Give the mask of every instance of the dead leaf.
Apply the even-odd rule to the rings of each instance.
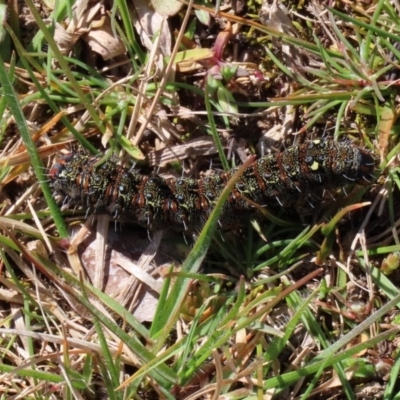
[[[153,41],[155,36],[160,36],[159,45],[159,50],[163,56],[168,56],[171,54],[172,42],[171,35],[167,21],[167,18],[153,9],[146,0],[133,0],[133,2],[137,16],[132,16],[133,23],[138,34],[144,46],[150,50],[153,48]]]
[[[82,37],[87,43],[91,50],[99,54],[104,60],[108,60],[124,54],[126,53],[126,49],[122,41],[119,37],[114,36],[111,27],[108,17],[103,26],[99,28],[91,30]]]
[[[71,20],[66,22],[64,25],[57,23],[54,35],[54,38],[61,52],[64,54],[68,53],[76,42],[78,41],[82,34],[87,32],[92,21],[100,10],[104,10],[100,3],[94,5],[89,7],[87,0],[78,0],[73,7],[73,14]]]
[[[175,0],[151,0],[151,3],[155,10],[160,14],[164,16],[172,16],[178,13],[182,7],[183,6],[183,2]]]
[[[392,107],[384,106],[380,108],[381,112],[380,113],[380,117],[378,127],[379,139],[379,143],[380,161],[383,162],[388,152],[389,140],[391,130],[393,126],[396,121],[398,114],[398,110],[395,111]]]
[[[115,224],[111,224],[104,245],[104,270],[102,274],[104,278],[103,291],[126,307],[128,307],[135,317],[142,321],[152,321],[158,301],[158,293],[161,289],[163,279],[154,265],[159,265],[172,260],[167,254],[169,250],[154,234],[150,242],[145,230],[135,229],[113,230]],[[91,282],[95,281],[98,267],[97,254],[99,244],[93,232],[81,245],[80,259],[84,269]],[[129,307],[130,301],[134,306]]]
[[[65,54],[69,52],[74,44],[82,37],[93,51],[101,55],[104,61],[126,53],[125,46],[120,38],[114,36],[111,27],[110,15],[106,13],[104,6],[100,3],[89,5],[87,0],[82,0],[77,2],[73,8],[73,17],[63,25],[59,23],[56,25],[55,36],[55,40],[61,52]]]
[[[299,36],[297,30],[289,17],[289,12],[285,6],[276,2],[270,5],[264,0],[260,14],[260,20],[263,24],[280,32],[286,35],[292,36],[297,38]],[[281,49],[285,63],[292,71],[302,76],[301,67],[305,66],[305,60],[306,55],[301,53],[298,47],[287,43],[283,43],[279,38],[272,37],[272,42],[274,46]]]
[[[163,166],[170,162],[178,160],[184,160],[190,156],[197,155],[210,155],[218,153],[216,147],[212,138],[207,136],[202,137],[187,141],[185,144],[184,144],[166,148],[152,153],[148,156],[150,165],[153,166]]]

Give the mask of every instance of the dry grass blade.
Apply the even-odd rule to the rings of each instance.
[[[400,224],[400,151],[398,109],[400,20],[398,2],[376,0],[372,6],[364,2],[338,1],[332,10],[319,0],[296,2],[228,2],[203,5],[177,1],[90,2],[79,0],[74,4],[25,1],[0,6],[0,281],[1,393],[4,398],[98,399],[159,398],[171,400],[239,398],[368,398],[396,398],[400,360],[398,353],[399,334]]]

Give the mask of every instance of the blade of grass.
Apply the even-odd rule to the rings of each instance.
[[[115,17],[115,15],[118,10],[123,24],[124,28],[124,33],[126,36],[126,41],[129,45],[130,49],[135,53],[139,60],[139,65],[143,65],[145,61],[146,55],[141,48],[135,35],[132,22],[132,18],[128,8],[129,3],[125,1],[118,0],[114,2],[112,9],[112,13]],[[117,36],[115,29],[116,29],[115,24],[116,19],[112,17],[112,25],[114,33]],[[133,61],[133,65],[135,66],[137,71],[139,69],[135,61]],[[131,60],[136,60],[134,59],[136,58],[131,56]]]
[[[381,36],[385,38],[389,38],[392,39],[396,44],[396,42],[400,42],[400,36],[394,34],[387,30],[382,29],[372,25],[368,23],[363,22],[362,20],[358,20],[333,8],[329,7],[327,7],[328,10],[335,15],[339,17],[344,21],[353,23],[353,24],[357,26],[373,32],[378,36]]]
[[[0,81],[9,106],[14,117],[23,141],[25,145],[31,161],[34,170],[42,189],[44,196],[49,207],[59,234],[63,238],[68,237],[68,232],[58,207],[47,183],[47,178],[44,173],[44,168],[36,148],[35,144],[32,139],[23,113],[16,94],[9,78],[2,58],[0,56]]]
[[[258,271],[277,262],[282,262],[293,256],[295,252],[299,249],[304,245],[308,243],[309,238],[311,238],[319,229],[322,225],[316,225],[311,229],[308,227],[303,230],[295,239],[291,240],[287,246],[280,252],[280,254],[260,264],[253,270]]]
[[[52,98],[56,99],[54,95],[52,96],[48,94],[46,90],[38,80],[35,74],[30,67],[30,65],[27,60],[30,59],[24,55],[25,51],[22,45],[10,29],[9,32],[20,56],[20,60],[21,60],[26,70],[39,93],[34,93],[32,98],[29,96],[21,101],[22,104],[25,101],[33,100],[33,98],[39,99],[43,99],[50,108],[55,114],[59,114],[61,111]],[[93,154],[99,153],[75,128],[64,115],[61,120],[68,129],[73,134],[83,147],[89,150]],[[72,99],[75,100],[76,98]]]
[[[55,282],[67,293],[74,297],[76,301],[82,305],[105,326],[117,336],[124,344],[130,348],[143,363],[147,363],[154,359],[154,355],[142,344],[136,336],[131,336],[123,330],[113,321],[107,317],[96,307],[87,300],[79,291],[81,284],[76,278],[39,255],[30,252],[17,240],[11,232],[3,227],[6,230],[25,258],[34,264],[37,269],[53,282]],[[157,366],[155,370],[148,373],[163,387],[167,387],[176,381],[176,376],[170,368],[166,364]],[[95,290],[90,284],[85,282],[86,289],[92,291]]]
[[[319,325],[310,311],[310,309],[305,309],[303,304],[304,300],[295,292],[292,292],[288,297],[288,302],[294,310],[298,311],[303,310],[300,316],[306,326],[310,325],[312,332],[317,332],[319,342],[325,347],[329,347],[329,341],[319,328]],[[334,364],[334,368],[342,384],[343,390],[347,394],[347,398],[354,398],[350,384],[345,375],[344,367],[339,363]],[[324,369],[322,364],[320,370],[315,375],[302,396],[302,399],[307,399],[309,394],[317,384]],[[309,301],[319,293],[319,288],[313,292],[313,297],[310,296]],[[286,285],[290,284],[288,281]]]
[[[65,75],[80,99],[82,104],[88,112],[98,128],[103,134],[106,130],[106,129],[103,123],[92,105],[92,100],[90,95],[85,95],[80,86],[73,75],[65,59],[54,40],[54,36],[49,30],[42,19],[40,15],[38,10],[33,3],[32,0],[25,0],[39,28],[43,33],[46,40],[54,55],[61,67]]]
[[[392,367],[390,371],[390,375],[387,384],[384,395],[383,400],[399,400],[400,398],[400,392],[396,391],[396,384],[397,386],[399,381],[400,367],[400,352],[398,352],[393,366]]]
[[[35,370],[29,369],[24,369],[24,364],[20,367],[16,368],[10,365],[0,364],[0,371],[5,374],[13,374],[23,377],[30,377],[42,382],[53,383],[65,383],[65,378],[66,377],[46,372],[43,372]],[[84,380],[75,378],[71,378],[71,382],[74,388],[78,389],[83,390],[87,388],[87,384]],[[7,375],[3,375],[2,378],[3,380],[7,379]]]
[[[212,137],[213,137],[214,143],[216,145],[220,160],[225,171],[227,171],[230,169],[223,148],[220,138],[217,131],[216,125],[214,119],[210,101],[210,95],[209,93],[210,89],[208,79],[205,88],[204,99],[210,128]]]
[[[222,192],[218,201],[208,220],[200,233],[198,238],[192,250],[185,261],[182,267],[183,272],[195,273],[198,271],[211,243],[212,237],[217,225],[219,217],[222,211],[224,204],[232,190],[235,183],[247,167],[249,167],[253,159],[249,158],[233,175]],[[166,301],[162,310],[159,314],[160,318],[156,318],[151,329],[152,338],[157,338],[158,343],[157,346],[160,349],[164,344],[169,334],[179,315],[180,305],[186,293],[190,283],[190,279],[178,278],[174,284],[170,294]]]
[[[400,294],[397,294],[395,297],[379,309],[358,325],[351,331],[345,335],[327,349],[322,352],[312,361],[316,363],[322,360],[331,358],[335,352],[344,347],[353,340],[370,327],[373,323],[377,322],[381,318],[382,318],[395,307],[399,307],[400,303]],[[395,331],[399,331],[400,327],[398,327],[393,330]]]
[[[375,5],[374,9],[374,13],[371,20],[369,25],[371,27],[369,28],[376,27],[378,20],[381,15],[382,9],[383,8],[385,3],[386,3],[386,0],[379,0],[377,4]],[[366,40],[365,41],[364,46],[366,50],[365,51],[369,53],[371,48],[374,46],[372,46],[373,36],[373,31],[370,29],[368,29],[367,32]]]
[[[94,326],[98,336],[99,340],[99,344],[102,349],[102,357],[105,363],[107,372],[105,376],[109,377],[111,385],[114,389],[119,386],[119,372],[121,368],[119,365],[119,360],[117,359],[114,360],[110,351],[109,352],[109,347],[103,331],[103,328],[98,318],[94,315],[93,320]],[[81,290],[85,300],[89,302],[89,300],[83,282],[81,282]]]
[[[371,339],[352,347],[347,350],[340,352],[329,357],[328,358],[324,352],[324,357],[318,357],[318,362],[313,363],[303,368],[301,368],[293,372],[286,373],[273,378],[269,379],[264,382],[264,390],[280,387],[286,387],[297,382],[300,379],[318,372],[321,366],[321,365],[330,366],[340,361],[345,360],[362,351],[369,348],[372,348],[378,344],[383,342],[389,339],[400,332],[400,328],[397,327],[378,335]]]

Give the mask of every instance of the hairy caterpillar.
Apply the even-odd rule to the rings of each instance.
[[[177,230],[199,231],[207,219],[220,194],[234,171],[219,173],[198,179],[184,178],[176,178],[164,179],[159,176],[148,176],[140,174],[137,170],[128,170],[109,160],[98,166],[99,158],[81,154],[70,153],[58,159],[51,169],[49,175],[53,182],[54,189],[72,203],[82,205],[95,214],[108,214],[115,218],[134,222],[151,230],[170,228]],[[238,217],[247,215],[255,209],[251,203],[263,206],[288,206],[301,197],[320,189],[339,187],[349,183],[370,184],[375,162],[373,156],[368,152],[347,142],[335,142],[331,140],[315,140],[291,147],[278,154],[265,156],[257,160],[248,167],[237,182],[224,207],[220,220],[222,227],[237,225]]]

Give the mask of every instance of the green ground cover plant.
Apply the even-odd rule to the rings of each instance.
[[[15,6],[0,1],[0,206],[0,395],[2,399],[219,399],[400,398],[399,365],[400,244],[399,239],[399,114],[400,5],[388,0],[367,2],[339,1],[329,5],[322,1],[242,2],[211,3],[207,2],[120,1],[100,3],[24,1]],[[202,177],[236,168],[203,228],[193,236],[165,230],[152,233],[127,221],[112,221],[109,215],[97,215],[60,197],[54,190],[51,171],[62,156],[71,152],[98,155],[100,164],[109,158],[128,169],[135,168],[145,176]],[[222,230],[218,220],[236,182],[257,155],[278,154],[294,144],[327,138],[361,148],[376,159],[375,176],[363,184],[330,189],[320,193],[305,193],[289,208],[255,204],[247,222]]]

